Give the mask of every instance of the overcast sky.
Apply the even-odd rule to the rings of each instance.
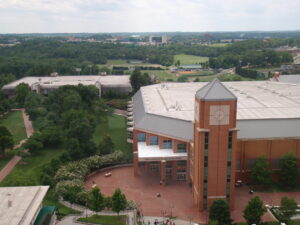
[[[149,32],[172,31],[235,31],[258,30],[300,30],[300,0],[0,0],[0,33],[22,33],[41,32],[45,33],[58,32]]]

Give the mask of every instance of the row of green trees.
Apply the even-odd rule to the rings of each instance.
[[[57,72],[61,74],[76,74],[76,68],[82,68],[81,74],[97,74],[99,71],[97,64],[104,64],[110,59],[136,59],[171,67],[174,61],[174,55],[179,54],[186,54],[210,57],[209,66],[213,68],[226,68],[238,66],[244,66],[250,63],[253,66],[274,66],[283,63],[292,62],[292,56],[286,52],[276,52],[270,49],[279,46],[283,43],[289,43],[289,40],[271,39],[266,41],[258,40],[250,40],[234,43],[223,48],[218,47],[206,46],[198,44],[185,44],[179,43],[160,46],[147,46],[95,43],[69,43],[54,39],[34,38],[30,40],[23,40],[21,44],[8,48],[1,48],[0,55],[0,75],[5,74],[12,74],[17,78],[25,76],[48,75],[52,72]]]
[[[96,212],[99,212],[105,209],[110,209],[115,212],[119,214],[119,212],[124,210],[127,208],[128,204],[125,194],[123,194],[119,188],[117,188],[112,196],[105,197],[101,192],[99,187],[95,185],[89,193],[88,206],[90,209]]]
[[[215,200],[211,206],[209,212],[210,225],[228,225],[232,224],[233,220],[231,219],[230,212],[230,208],[228,202],[224,200],[220,199],[221,200]],[[245,219],[249,225],[255,224],[257,225],[262,224],[262,217],[267,211],[260,197],[256,196],[249,200],[248,204],[243,211],[243,215]],[[280,204],[279,208],[276,208],[276,215],[278,220],[287,224],[291,224],[291,217],[297,213],[297,207],[298,209],[297,203],[293,198],[283,197]],[[275,207],[274,210],[275,212]]]
[[[297,166],[297,158],[295,154],[291,153],[287,153],[279,159],[279,163],[278,164],[279,168],[278,172],[279,178],[279,182],[280,186],[284,187],[293,188],[297,183],[297,178],[299,174],[299,170]],[[265,156],[260,156],[255,162],[252,167],[251,170],[251,183],[255,185],[261,185],[266,187],[272,184],[272,173],[271,166],[268,160],[267,160]]]

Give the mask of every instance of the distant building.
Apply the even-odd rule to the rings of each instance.
[[[62,86],[68,85],[72,85],[76,86],[80,84],[87,86],[90,85],[96,86],[99,90],[99,96],[109,90],[112,90],[118,93],[126,94],[131,93],[132,89],[130,81],[130,75],[111,75],[107,76],[91,75],[81,75],[79,76],[56,76],[34,77],[25,77],[21,79],[15,81],[3,86],[2,89],[6,95],[11,96],[15,94],[15,90],[17,86],[22,83],[28,84],[32,91],[38,92],[46,95],[53,90]]]
[[[149,43],[152,44],[165,44],[169,41],[168,40],[166,35],[158,36],[154,36],[150,35],[149,38]]]
[[[178,68],[174,68],[170,71],[175,72],[196,72],[202,69],[202,65],[200,64],[185,64],[187,65],[183,65],[176,67]]]
[[[56,221],[56,217],[55,213],[56,207],[50,206],[42,206],[43,200],[50,186],[28,186],[26,187],[0,187],[0,206],[1,210],[0,217],[0,224],[3,225],[50,225],[54,225]]]
[[[294,56],[298,56],[296,55],[300,54],[300,48],[287,46],[283,46],[276,48],[275,51],[280,52],[286,51],[287,52]]]

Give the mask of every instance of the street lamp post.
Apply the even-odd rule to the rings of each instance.
[[[166,212],[166,210],[161,210],[161,212],[163,219],[163,224],[164,224]]]

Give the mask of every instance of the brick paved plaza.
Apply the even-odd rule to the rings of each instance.
[[[112,195],[115,189],[119,187],[126,195],[127,199],[136,201],[144,216],[155,216],[162,217],[162,211],[166,211],[167,215],[170,215],[172,210],[172,215],[184,220],[193,220],[202,223],[206,223],[207,219],[207,214],[204,212],[198,212],[196,207],[193,202],[191,188],[184,182],[173,182],[166,186],[160,185],[158,176],[144,171],[140,177],[134,177],[133,171],[133,167],[122,167],[109,170],[113,175],[109,177],[104,176],[105,172],[100,173],[93,175],[86,180],[86,188],[90,189],[94,181],[99,187],[104,195]],[[286,196],[293,197],[298,202],[300,202],[300,196],[299,192],[295,192],[285,193],[281,192],[273,193],[256,193],[252,195],[248,194],[249,189],[245,186],[240,188],[236,188],[235,209],[232,213],[232,218],[236,221],[244,221],[242,212],[250,198],[258,195],[264,200],[265,204],[278,205],[282,196]],[[262,219],[265,221],[269,221],[274,220],[267,212]],[[161,197],[156,197],[156,193],[160,193]]]

